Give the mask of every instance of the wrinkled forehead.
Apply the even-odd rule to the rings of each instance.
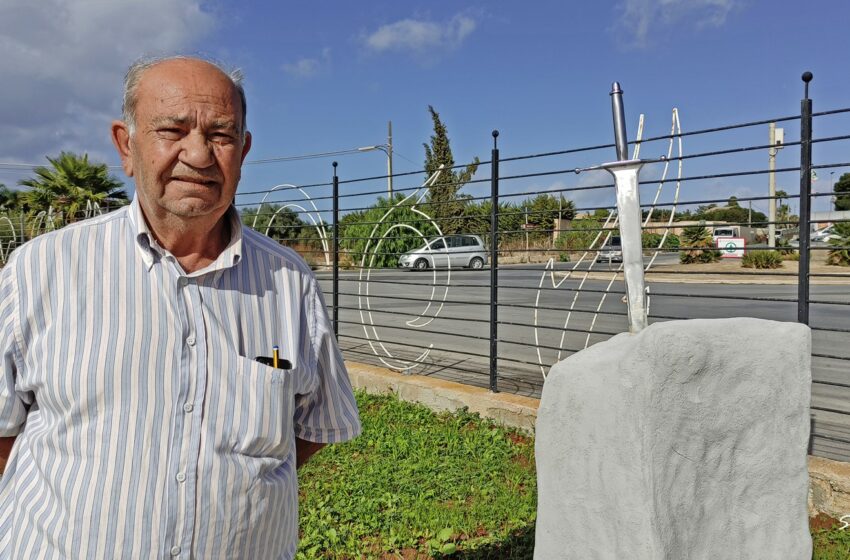
[[[198,61],[167,61],[149,68],[140,78],[137,97],[137,114],[143,119],[160,120],[164,118],[179,119],[185,121],[194,119],[200,114],[219,123],[230,123],[237,128],[243,127],[243,118],[239,93],[230,79],[214,66]]]

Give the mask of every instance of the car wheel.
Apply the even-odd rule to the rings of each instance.
[[[482,269],[484,264],[483,260],[479,257],[474,257],[470,262],[469,264],[470,268],[475,269]]]
[[[427,260],[428,259],[421,258],[417,260],[416,260],[414,264],[415,269],[420,270],[426,270],[429,268],[429,264]]]

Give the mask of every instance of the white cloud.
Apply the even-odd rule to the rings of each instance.
[[[331,49],[326,47],[322,51],[320,57],[314,58],[304,57],[290,63],[284,63],[282,67],[285,72],[291,76],[303,79],[314,77],[326,66],[330,63],[330,59]]]
[[[368,49],[375,52],[396,51],[409,51],[419,54],[429,51],[436,51],[440,52],[457,48],[478,27],[476,22],[470,15],[458,14],[446,22],[440,22],[412,19],[405,19],[379,27],[376,31],[364,37],[364,42]]]
[[[0,161],[45,162],[44,155],[56,155],[61,150],[86,151],[95,159],[104,159],[111,151],[108,130],[110,120],[119,116],[122,79],[128,65],[141,55],[172,53],[192,48],[215,27],[214,15],[201,9],[201,0],[55,0],[4,0],[0,28],[0,71],[3,81],[0,94]]]
[[[619,14],[614,27],[615,31],[625,33],[633,46],[644,47],[648,44],[653,33],[675,26],[683,26],[689,28],[719,27],[723,25],[732,11],[740,6],[742,0],[623,0],[617,7]]]

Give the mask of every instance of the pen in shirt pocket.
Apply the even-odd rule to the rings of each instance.
[[[279,347],[276,344],[272,349],[272,357],[262,356],[257,356],[254,360],[265,365],[278,369],[288,370],[292,369],[292,363],[287,359],[280,357]]]

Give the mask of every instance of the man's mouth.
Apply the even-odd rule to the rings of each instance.
[[[179,176],[174,176],[170,178],[171,181],[175,181],[195,184],[208,187],[217,185],[218,181],[214,179],[208,178],[199,177]]]

